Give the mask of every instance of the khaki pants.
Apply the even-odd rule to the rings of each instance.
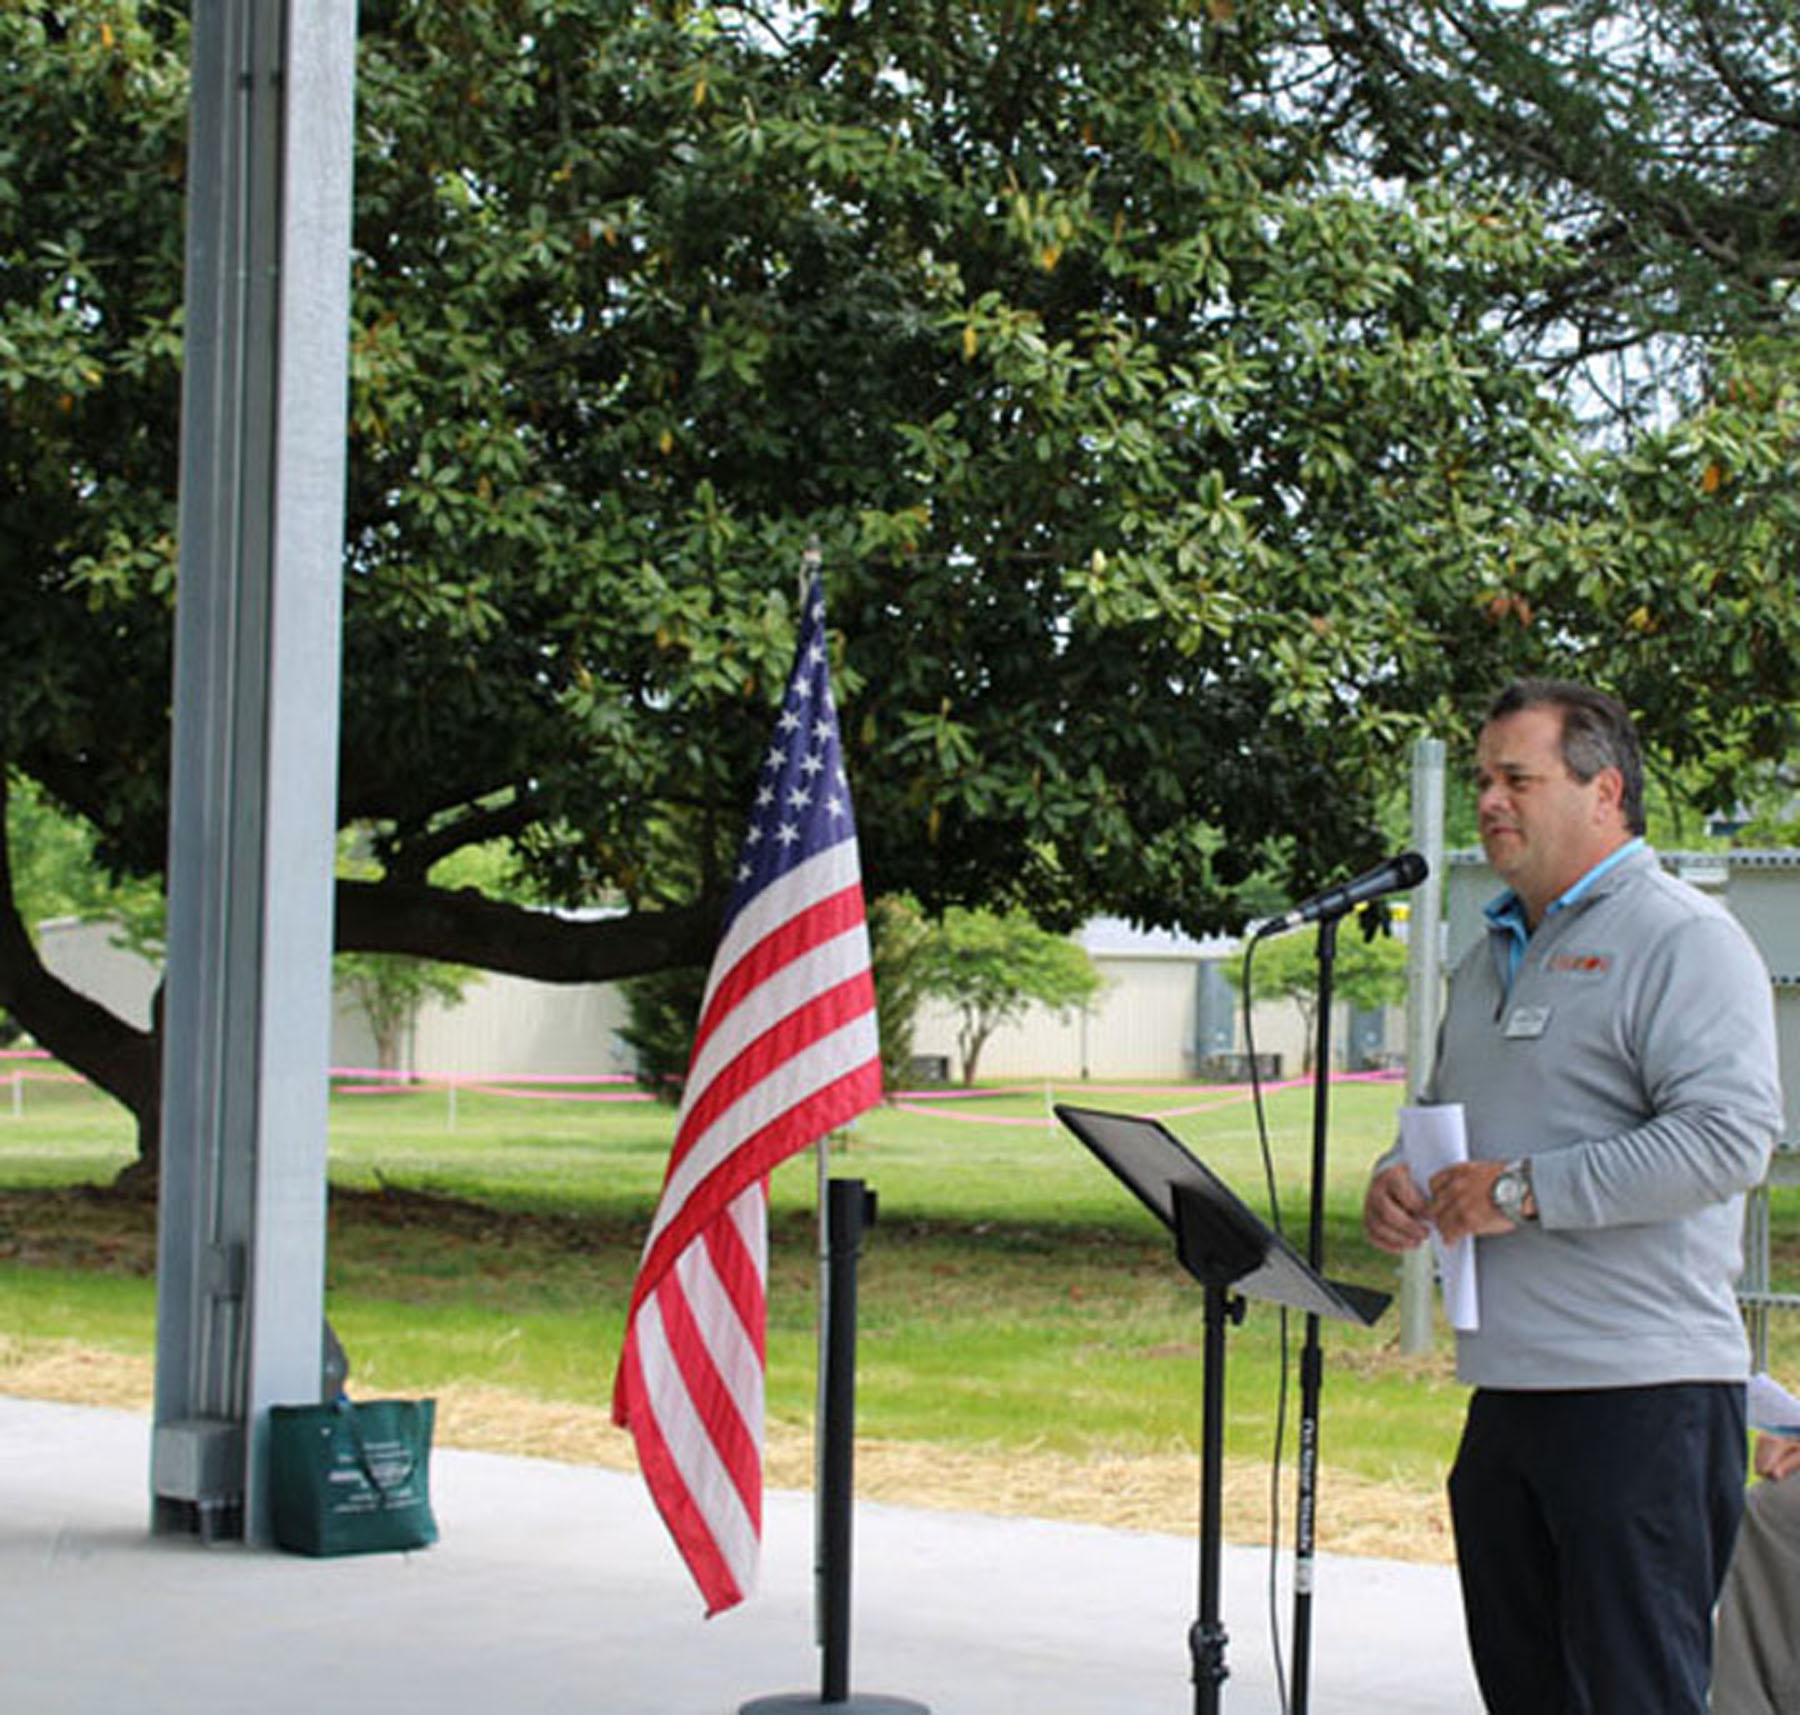
[[[1759,1481],[1753,1485],[1718,1608],[1711,1707],[1715,1715],[1791,1715],[1800,1710],[1800,1474],[1780,1481]]]

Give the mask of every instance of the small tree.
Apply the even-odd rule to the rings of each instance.
[[[403,955],[363,954],[338,954],[333,962],[334,985],[340,993],[349,996],[361,1009],[373,1034],[378,1065],[385,1070],[399,1070],[403,1040],[426,1000],[436,998],[453,1007],[461,1002],[467,987],[477,974],[465,968]]]
[[[1303,1070],[1312,1070],[1317,1026],[1317,929],[1260,942],[1251,960],[1252,1003],[1287,1000],[1301,1012],[1304,1030]],[[1371,1008],[1403,1002],[1407,991],[1407,955],[1405,945],[1386,933],[1371,936],[1349,932],[1339,936],[1333,967],[1334,997],[1356,1008]],[[1243,962],[1234,960],[1225,965],[1226,978],[1242,994]]]
[[[1104,985],[1085,950],[1066,937],[1044,931],[1022,912],[999,914],[952,907],[933,929],[919,952],[919,980],[922,991],[943,998],[957,1009],[960,1017],[957,1042],[964,1086],[974,1083],[981,1052],[995,1029],[1019,1018],[1034,1004],[1060,1010],[1088,1003]]]
[[[406,954],[347,951],[333,955],[333,987],[362,1010],[374,1040],[378,1065],[384,1070],[399,1070],[404,1040],[426,1001],[435,998],[451,1008],[460,1004],[469,985],[480,979],[480,973],[468,967]],[[455,851],[434,868],[432,881],[444,888],[483,887],[501,895],[519,898],[512,860],[502,844],[491,842]],[[336,867],[339,878],[366,880],[381,872],[374,854],[378,838],[374,828],[363,825],[339,831]]]

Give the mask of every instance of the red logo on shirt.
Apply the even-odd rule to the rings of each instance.
[[[1549,967],[1552,971],[1582,975],[1600,975],[1609,970],[1613,961],[1613,956],[1607,953],[1570,950],[1557,953],[1549,960]]]

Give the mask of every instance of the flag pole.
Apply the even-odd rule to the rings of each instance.
[[[815,1422],[815,1550],[814,1573],[815,1643],[822,1656],[820,1693],[759,1698],[740,1706],[739,1715],[931,1715],[926,1706],[903,1698],[851,1694],[849,1687],[850,1575],[853,1502],[854,1392],[857,1302],[856,1275],[863,1231],[874,1220],[875,1196],[859,1181],[830,1178],[830,1125],[816,1134],[819,1286],[816,1335],[818,1364]],[[803,613],[816,587],[822,593],[820,545],[815,534],[804,550],[799,602]],[[825,648],[822,628],[817,647]],[[879,1097],[879,1069],[874,1086]]]
[[[828,1394],[828,1330],[830,1305],[831,1247],[828,1226],[830,1186],[829,1134],[822,1134],[816,1144],[817,1174],[816,1195],[818,1282],[815,1334],[816,1362],[814,1438],[814,1611],[815,1647],[825,1649],[827,1640],[827,1552],[824,1499],[827,1476],[827,1451],[824,1431]]]
[[[814,1612],[815,1646],[823,1650],[827,1637],[827,1551],[824,1506],[827,1461],[824,1432],[828,1379],[827,1336],[831,1270],[831,1246],[828,1225],[830,1169],[830,1130],[822,1131],[816,1142],[816,1181],[815,1196],[818,1281],[815,1332],[816,1363],[814,1437]],[[823,562],[819,537],[811,534],[802,556],[797,606],[803,611]]]

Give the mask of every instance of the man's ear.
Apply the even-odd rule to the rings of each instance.
[[[1607,766],[1594,775],[1594,783],[1597,789],[1597,809],[1602,819],[1623,815],[1622,806],[1624,784],[1621,770],[1615,766]]]

